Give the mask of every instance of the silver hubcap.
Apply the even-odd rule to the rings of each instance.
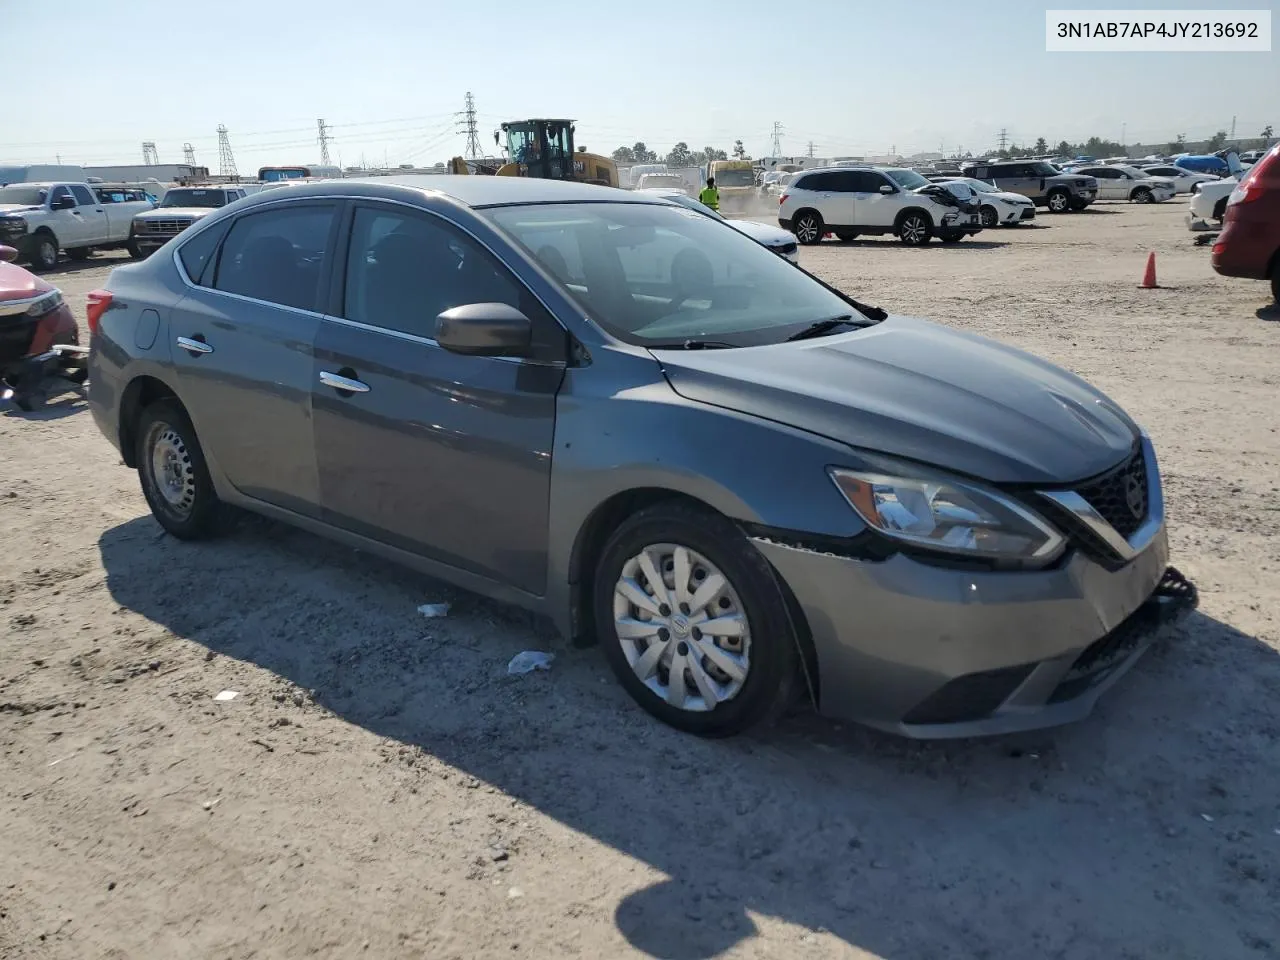
[[[51,241],[43,240],[38,246],[38,256],[42,264],[50,265],[56,262],[56,248]]]
[[[812,241],[818,237],[818,229],[817,222],[811,217],[804,217],[797,222],[796,234],[798,239],[807,243]]]
[[[1135,199],[1140,203],[1146,203],[1151,201],[1151,194],[1147,191],[1144,190],[1137,193]]]
[[[900,233],[901,238],[909,243],[919,243],[923,238],[925,234],[925,225],[921,219],[917,217],[912,217],[903,222]]]
[[[184,514],[189,512],[195,502],[195,480],[190,457],[181,436],[168,425],[158,425],[151,449],[151,470],[153,483],[160,496],[176,511]]]
[[[1067,199],[1061,194],[1054,194],[1050,199],[1049,204],[1051,209],[1056,212],[1060,212],[1066,208],[1067,204]]]
[[[739,694],[749,672],[750,636],[745,610],[734,587],[718,569],[699,553],[683,546],[663,543],[650,545],[625,563],[615,587],[613,607],[616,633],[626,658],[638,678],[655,694],[675,708],[704,713]]]

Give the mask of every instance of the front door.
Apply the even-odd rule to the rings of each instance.
[[[184,402],[206,450],[231,483],[244,494],[304,514],[318,514],[319,498],[311,425],[312,350],[320,323],[321,300],[327,291],[339,204],[299,199],[256,208],[234,220],[214,258],[202,265],[196,259],[210,231],[203,231],[181,246],[179,255],[194,285],[173,311],[169,327],[170,349]]]
[[[556,397],[564,372],[564,332],[506,267],[450,222],[428,212],[370,202],[356,204],[351,220],[340,316],[325,317],[318,336],[312,378],[315,445],[324,518],[337,526],[537,595],[545,592],[549,494]],[[435,317],[450,307],[477,302],[504,302],[520,308],[535,322],[535,355],[531,360],[455,355],[435,343]]]
[[[65,202],[65,198],[75,199],[70,186],[59,184],[52,189],[49,200],[50,206],[50,218],[55,234],[62,249],[73,249],[87,245],[90,241],[92,231],[82,208],[78,205],[61,209],[55,208],[58,202]]]
[[[70,188],[77,202],[76,211],[81,214],[81,221],[85,230],[83,239],[88,244],[108,243],[111,239],[108,216],[104,206],[88,187],[80,184],[73,184]]]

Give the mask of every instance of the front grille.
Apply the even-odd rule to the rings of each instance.
[[[1128,540],[1146,520],[1148,511],[1147,472],[1144,456],[1140,446],[1119,466],[1077,488],[1076,492],[1084,499],[1122,536]]]
[[[178,234],[191,225],[193,221],[188,219],[158,219],[154,220],[141,221],[138,225],[139,228],[137,232],[149,235],[158,235],[173,236]]]

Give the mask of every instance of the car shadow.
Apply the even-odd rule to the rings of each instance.
[[[1255,312],[1255,316],[1259,319],[1266,321],[1276,322],[1280,321],[1280,301],[1266,306],[1261,307]]]
[[[929,243],[918,246],[910,246],[903,244],[895,237],[867,237],[849,241],[831,240],[824,240],[824,244],[841,247],[874,247],[887,244],[899,246],[907,250],[924,251],[941,249],[952,250],[966,249],[981,250],[1006,247],[1010,245],[1010,241],[1001,241],[966,239],[955,243],[944,244],[935,237]]]
[[[59,386],[51,389],[49,397],[44,404],[32,411],[23,411],[11,402],[3,402],[4,416],[28,420],[51,421],[65,418],[88,410],[87,393],[83,387],[75,386],[65,390]]]
[[[60,258],[56,266],[48,270],[40,271],[36,275],[47,278],[62,276],[73,276],[84,271],[101,268],[112,268],[134,262],[125,251],[109,250],[96,252],[84,260],[72,260],[64,256]],[[32,269],[28,263],[26,269]]]
[[[1275,797],[1255,794],[1256,771],[1280,766],[1280,730],[1257,703],[1280,692],[1280,659],[1268,645],[1202,613],[1177,623],[1085,722],[1055,731],[980,741],[917,743],[799,713],[768,732],[717,742],[685,736],[647,718],[609,677],[598,651],[559,644],[544,622],[291,528],[250,517],[224,539],[196,545],[177,542],[145,516],[104,531],[98,543],[110,593],[117,603],[216,653],[257,665],[298,687],[344,721],[403,744],[402,755],[424,752],[667,876],[617,902],[613,921],[632,947],[652,957],[695,960],[717,956],[753,934],[757,914],[831,935],[887,960],[927,957],[1038,957],[1259,956],[1280,940],[1276,918]],[[557,647],[552,671],[508,678],[505,662],[521,649]],[[455,601],[448,618],[425,620],[414,609],[423,599]]]

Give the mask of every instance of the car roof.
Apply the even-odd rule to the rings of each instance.
[[[591,202],[645,202],[645,197],[636,197],[635,193],[610,187],[566,181],[501,176],[441,174],[349,178],[289,184],[286,189],[294,196],[330,196],[336,193],[376,197],[396,188],[441,194],[472,208],[521,204]],[[263,190],[247,198],[250,204],[272,202],[280,199],[280,192]]]

